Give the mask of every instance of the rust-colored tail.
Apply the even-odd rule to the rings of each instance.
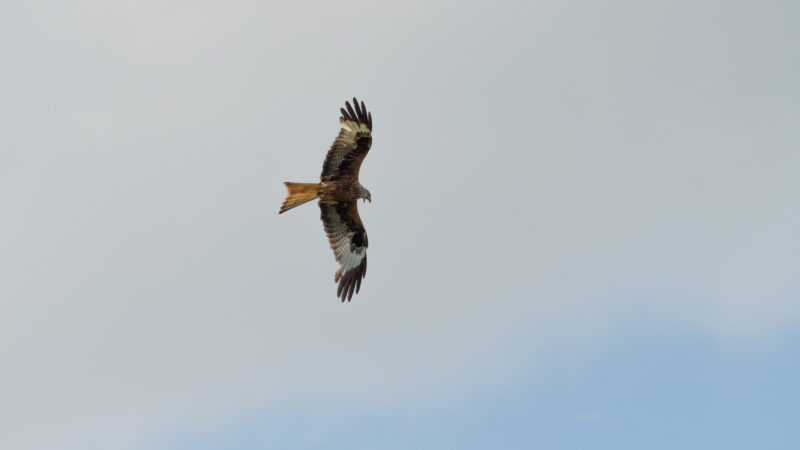
[[[280,209],[279,214],[317,198],[319,195],[320,184],[316,183],[303,183],[285,182],[288,194]]]

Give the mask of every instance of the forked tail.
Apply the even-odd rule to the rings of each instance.
[[[303,183],[285,182],[288,194],[280,209],[279,214],[317,198],[319,195],[320,184],[316,183]]]

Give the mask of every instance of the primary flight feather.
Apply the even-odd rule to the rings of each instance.
[[[370,192],[360,184],[358,177],[361,164],[371,146],[372,116],[366,109],[364,103],[353,97],[353,105],[346,101],[345,108],[340,109],[341,115],[339,119],[342,127],[325,158],[319,183],[303,183],[285,182],[288,194],[280,209],[279,214],[317,198],[321,213],[321,220],[339,266],[335,274],[335,280],[338,284],[337,297],[349,301],[355,293],[359,292],[362,280],[365,276],[367,264],[366,250],[368,245],[367,235],[358,213],[357,200],[362,199],[372,202]]]

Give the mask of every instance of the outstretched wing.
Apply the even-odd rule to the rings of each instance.
[[[362,280],[366,275],[367,259],[366,250],[368,245],[367,234],[358,214],[357,202],[341,203],[333,203],[320,201],[319,205],[321,209],[321,220],[339,266],[335,274],[335,282],[339,283],[337,290],[337,297],[341,297],[342,303],[346,298],[349,302],[354,293],[359,291]]]
[[[361,164],[371,146],[372,116],[367,111],[363,102],[359,103],[356,98],[353,98],[354,109],[348,101],[345,108],[341,108],[340,122],[343,126],[327,154],[323,166],[321,181],[327,181],[344,178],[357,180]]]

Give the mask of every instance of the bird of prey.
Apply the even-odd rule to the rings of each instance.
[[[345,108],[340,108],[341,115],[339,119],[342,127],[325,158],[319,183],[303,183],[285,182],[288,194],[280,209],[279,214],[305,203],[318,198],[323,226],[339,266],[335,273],[335,282],[338,282],[337,297],[341,297],[341,302],[350,301],[354,293],[359,292],[361,283],[366,274],[367,262],[366,250],[368,245],[367,234],[358,213],[357,200],[362,199],[371,202],[371,193],[360,184],[358,177],[360,167],[371,146],[372,116],[366,109],[364,103],[353,98],[353,105],[346,101]]]

